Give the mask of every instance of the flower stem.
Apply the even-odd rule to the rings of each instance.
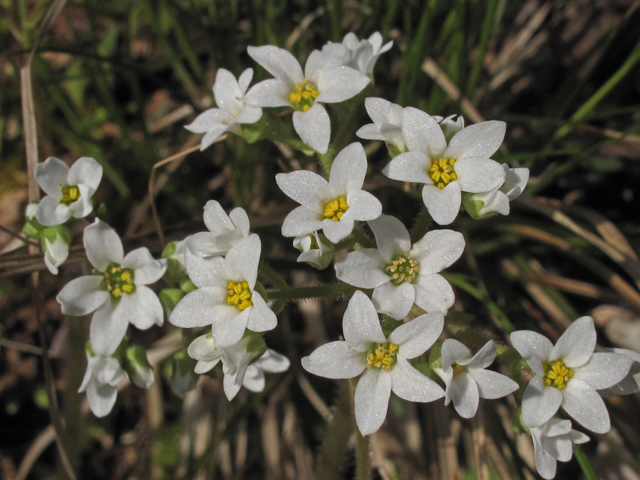
[[[374,242],[364,235],[359,226],[352,231],[352,235],[357,242],[364,248],[376,248]]]
[[[268,300],[293,300],[309,298],[326,297],[331,297],[336,298],[351,295],[358,289],[352,285],[344,284],[331,284],[327,285],[323,285],[304,287],[295,287],[284,290],[276,291],[268,291]]]
[[[329,177],[331,169],[332,163],[335,157],[335,149],[333,146],[329,146],[328,151],[324,154],[318,153],[319,160],[322,167],[327,177]]]
[[[354,424],[351,409],[352,401],[351,390],[346,383],[341,386],[340,396],[332,418],[328,426],[327,432],[323,442],[317,463],[315,480],[338,480],[343,467],[347,448]]]
[[[431,216],[426,208],[422,208],[422,209],[416,220],[410,236],[411,238],[411,242],[414,243],[421,239],[428,231],[432,221],[432,217]]]
[[[356,480],[370,480],[371,474],[369,462],[369,445],[368,438],[363,436],[359,430],[356,423],[355,428],[356,454]],[[350,391],[352,400],[354,397],[355,391],[357,383],[357,379],[353,378],[349,380]],[[352,401],[352,409],[355,418],[355,406]]]
[[[279,290],[284,291],[288,290],[289,287],[282,277],[278,274],[265,263],[261,261],[259,264],[259,271],[269,279]]]
[[[597,480],[598,478],[592,467],[586,454],[582,450],[581,445],[575,445],[574,453],[577,460],[587,480]]]

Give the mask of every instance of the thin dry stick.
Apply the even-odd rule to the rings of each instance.
[[[39,244],[16,233],[12,231],[1,225],[0,226],[0,230],[4,231],[5,232],[14,238],[15,238],[29,245],[35,246],[35,247],[39,248]]]

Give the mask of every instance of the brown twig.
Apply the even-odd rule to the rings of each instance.
[[[24,237],[12,231],[1,225],[0,226],[0,230],[1,230],[5,232],[14,238],[18,239],[26,244],[39,248],[40,246],[38,243]]]

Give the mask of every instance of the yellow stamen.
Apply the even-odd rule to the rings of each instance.
[[[130,268],[123,268],[119,265],[112,263],[107,267],[102,275],[104,277],[101,284],[101,288],[111,293],[112,297],[119,298],[125,293],[130,294],[136,292],[136,286],[134,282],[134,271]]]
[[[433,180],[435,186],[442,189],[451,182],[457,180],[458,178],[453,167],[455,164],[456,160],[452,158],[449,159],[443,158],[432,159],[432,163],[427,172],[429,177]]]
[[[543,382],[547,386],[555,387],[559,390],[563,390],[568,382],[573,376],[574,372],[565,366],[562,360],[558,360],[550,362],[545,362],[543,365],[545,374]]]
[[[230,281],[227,287],[228,293],[227,304],[231,306],[236,306],[240,312],[253,305],[252,300],[251,302],[252,294],[247,281],[239,282]]]
[[[453,374],[454,376],[465,370],[466,366],[460,365],[455,362],[454,361],[452,365],[451,365],[453,372]]]
[[[315,85],[307,79],[303,79],[302,83],[295,85],[294,89],[289,95],[289,99],[295,109],[301,111],[305,112],[313,106],[315,100],[320,94]]]
[[[389,342],[385,344],[374,344],[367,356],[367,367],[369,368],[373,367],[383,369],[387,371],[391,370],[391,367],[395,364],[397,355],[398,345]]]
[[[339,221],[349,208],[346,198],[341,196],[337,198],[337,199],[327,203],[325,206],[324,215],[323,213],[324,218],[329,219],[335,221]]]
[[[391,277],[391,282],[396,286],[398,286],[406,281],[407,282],[413,283],[417,280],[417,276],[419,271],[419,265],[417,261],[408,257],[409,252],[404,252],[404,254],[394,259],[386,266],[384,270],[387,275]]]
[[[81,194],[78,187],[74,186],[67,185],[62,187],[62,197],[60,202],[68,206],[80,198]]]

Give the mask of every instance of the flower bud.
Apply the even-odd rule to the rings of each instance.
[[[42,248],[45,254],[44,260],[47,267],[52,274],[57,275],[59,266],[62,265],[67,258],[69,253],[69,246],[72,240],[72,234],[70,230],[63,225],[58,225],[53,227],[47,227],[41,230],[40,233]]]
[[[123,360],[123,366],[133,383],[138,387],[147,389],[153,384],[155,379],[153,369],[150,365],[147,358],[145,349],[140,346],[131,346],[126,349]]]
[[[194,371],[197,361],[190,357],[185,349],[175,353],[172,359],[172,372],[170,385],[174,393],[183,399],[187,392],[195,388],[199,376]]]
[[[166,312],[168,313],[172,312],[175,307],[181,299],[185,296],[185,292],[180,289],[174,288],[166,288],[161,290],[158,296],[163,307]]]
[[[296,261],[301,262],[305,262],[316,268],[321,270],[327,268],[332,262],[335,251],[334,245],[328,241],[325,237],[317,232],[314,232],[306,235],[300,236],[294,238],[293,246],[297,249],[302,252]]]

